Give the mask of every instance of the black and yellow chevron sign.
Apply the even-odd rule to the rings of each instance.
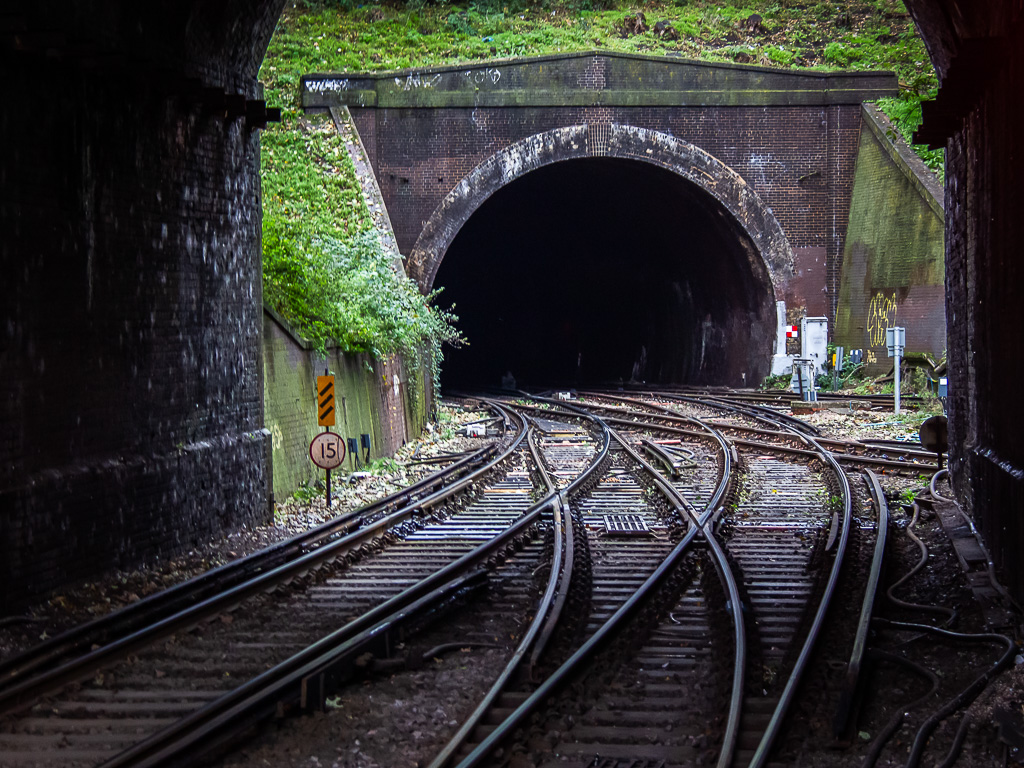
[[[335,386],[335,378],[333,375],[317,376],[318,422],[320,426],[334,426],[336,421],[334,388]]]

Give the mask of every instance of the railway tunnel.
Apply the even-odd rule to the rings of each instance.
[[[452,307],[469,344],[446,354],[443,384],[451,388],[498,385],[508,371],[518,382],[575,386],[621,382],[738,384],[760,380],[767,372],[774,327],[774,294],[768,270],[751,238],[717,199],[682,176],[655,165],[621,158],[597,157],[561,161],[533,171],[500,188],[473,213],[448,248],[434,281],[442,305]]]
[[[243,0],[228,4],[48,0],[11,6],[2,18],[5,110],[0,135],[9,151],[0,156],[1,273],[0,414],[0,572],[4,610],[19,609],[28,597],[118,565],[130,566],[265,515],[268,436],[262,433],[258,132],[268,113],[256,83],[259,65],[282,8],[282,0]],[[1017,0],[970,4],[952,0],[906,0],[943,85],[935,102],[926,106],[921,141],[946,148],[946,264],[950,402],[950,467],[959,500],[974,513],[1013,594],[1024,595],[1020,550],[1024,546],[1022,410],[1005,388],[1024,377],[1020,315],[1020,179],[1023,173],[1018,99],[1024,77],[1020,45],[1023,16]],[[459,310],[468,318],[469,301],[463,296]],[[431,211],[416,210],[415,227]],[[806,185],[822,179],[807,170]]]

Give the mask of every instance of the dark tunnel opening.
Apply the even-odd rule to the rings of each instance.
[[[496,386],[509,371],[520,385],[579,386],[633,381],[666,384],[743,384],[759,382],[768,372],[774,328],[774,296],[766,266],[749,237],[717,199],[681,176],[648,163],[610,158],[590,158],[560,162],[534,171],[501,188],[474,212],[447,250],[433,286],[443,288],[439,304],[453,307],[469,345],[447,350],[442,383],[447,389]]]

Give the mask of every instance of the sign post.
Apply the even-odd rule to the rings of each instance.
[[[894,414],[900,414],[901,364],[901,360],[905,343],[905,328],[901,327],[886,328],[886,341],[888,356],[895,358],[894,369]]]
[[[326,503],[329,509],[331,505],[331,470],[341,465],[345,456],[345,447],[342,438],[330,431],[330,427],[335,425],[336,417],[334,387],[336,378],[325,369],[325,375],[317,377],[317,388],[318,422],[326,431],[316,436],[310,444],[310,455],[314,464],[326,470]]]
[[[326,496],[328,507],[331,502],[330,472],[342,464],[345,457],[345,445],[339,434],[326,431],[317,435],[311,442],[309,451],[311,459],[315,465],[326,470]]]

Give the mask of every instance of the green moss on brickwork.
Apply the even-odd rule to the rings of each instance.
[[[270,431],[273,467],[273,491],[276,500],[282,500],[323,473],[312,465],[308,451],[309,442],[324,429],[318,425],[315,392],[316,377],[328,371],[334,376],[337,408],[336,423],[332,430],[346,438],[369,434],[371,438],[370,459],[389,456],[411,436],[421,433],[427,418],[425,388],[429,384],[423,376],[405,378],[403,362],[395,356],[384,363],[366,354],[349,354],[335,348],[323,355],[297,341],[291,332],[278,320],[267,314],[264,327],[264,390],[265,426]],[[339,470],[340,475],[358,468],[350,455]],[[360,463],[366,458],[360,450]],[[394,378],[398,376],[397,395]]]
[[[937,190],[922,164],[915,170],[908,166],[904,158],[869,125],[870,115],[866,115],[856,164],[834,337],[838,345],[868,350],[869,365],[879,370],[888,366],[884,340],[884,328],[898,325],[907,328],[907,351],[927,353],[938,359],[945,350],[945,322],[942,297],[944,286],[944,221],[933,193]]]

